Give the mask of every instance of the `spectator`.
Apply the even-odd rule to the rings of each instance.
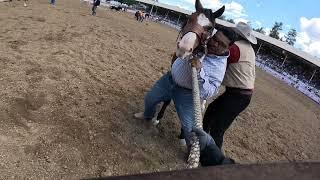
[[[100,0],[94,0],[93,3],[92,11],[92,15],[95,16],[96,14],[96,10],[97,8],[100,4]]]

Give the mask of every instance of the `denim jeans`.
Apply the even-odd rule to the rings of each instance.
[[[146,95],[144,100],[145,106],[144,112],[144,116],[146,120],[151,120],[155,116],[157,105],[162,102],[172,100],[174,101],[175,107],[179,117],[181,124],[182,129],[183,129],[186,141],[188,146],[190,146],[191,131],[193,126],[195,125],[194,120],[194,110],[193,101],[192,90],[179,87],[173,80],[170,71],[168,73],[161,77]]]
[[[55,5],[55,1],[57,0],[51,0],[51,4],[54,5]]]

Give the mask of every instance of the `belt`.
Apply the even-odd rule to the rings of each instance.
[[[226,92],[233,93],[243,94],[248,95],[252,95],[253,93],[253,89],[244,89],[240,88],[226,87]]]

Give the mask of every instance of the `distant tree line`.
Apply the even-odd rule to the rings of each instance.
[[[294,28],[290,29],[284,37],[280,37],[280,31],[282,31],[283,30],[282,25],[283,27],[283,23],[281,22],[275,22],[273,26],[270,31],[269,36],[271,37],[282,41],[288,43],[288,44],[293,46],[295,44],[296,40],[297,32]],[[261,28],[254,29],[252,30],[259,32],[263,34],[267,34],[266,33],[263,27],[259,27]]]
[[[275,23],[270,31],[269,36],[271,37],[282,41],[288,43],[288,44],[293,46],[294,45],[296,41],[297,31],[294,29],[293,28],[289,30],[287,34],[283,37],[280,37],[280,31],[282,31],[283,30],[282,25],[283,27],[283,23],[281,22],[275,22]],[[234,20],[230,18],[226,18],[226,16],[222,15],[219,19],[230,22],[231,23],[235,23],[235,21]],[[253,28],[254,31],[261,33],[265,35],[266,33],[266,32],[263,27],[259,27],[261,28]],[[248,23],[250,23],[249,21]]]

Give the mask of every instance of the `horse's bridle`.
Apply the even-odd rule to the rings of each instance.
[[[177,40],[182,37],[189,32],[192,32],[196,34],[199,40],[199,44],[195,51],[202,51],[201,47],[202,49],[203,47],[206,55],[207,53],[207,43],[212,36],[214,27],[212,27],[209,29],[207,29],[200,25],[195,22],[197,21],[193,20],[200,14],[197,12],[196,12],[191,15],[186,23],[181,29],[177,38]],[[193,54],[195,54],[194,52]],[[194,21],[191,21],[192,20]]]

